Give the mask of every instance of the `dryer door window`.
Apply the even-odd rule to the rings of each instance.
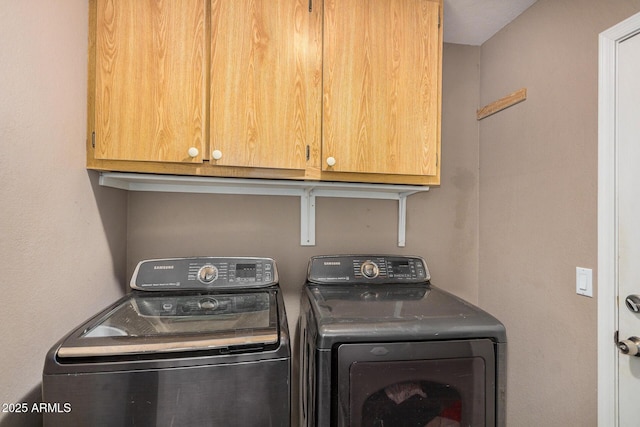
[[[443,426],[452,427],[471,425],[492,425],[495,421],[495,361],[493,343],[489,340],[464,341],[378,344],[356,344],[344,345],[339,348],[338,393],[336,412],[341,426],[360,427],[428,427]]]
[[[373,427],[393,426],[398,427],[425,427],[438,426],[457,427],[461,425],[484,425],[484,361],[480,358],[460,358],[462,359],[392,362],[374,362],[354,363],[351,370],[350,418],[352,426]],[[466,422],[461,424],[463,417]]]

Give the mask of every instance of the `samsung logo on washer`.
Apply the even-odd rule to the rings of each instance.
[[[152,268],[155,270],[170,270],[174,269],[174,266],[172,265],[157,265]]]
[[[339,261],[325,261],[322,263],[326,266],[340,266],[341,264],[341,262]]]

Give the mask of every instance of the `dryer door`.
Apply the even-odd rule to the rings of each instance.
[[[474,340],[367,344],[343,344],[338,349],[338,398],[336,403],[337,425],[355,427],[375,427],[392,426],[397,427],[443,425],[452,426],[473,425],[495,425],[496,377],[494,343],[487,339]]]

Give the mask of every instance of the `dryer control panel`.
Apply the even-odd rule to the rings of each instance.
[[[178,258],[146,260],[139,263],[135,270],[130,283],[130,287],[137,290],[154,291],[187,290],[236,289],[257,288],[270,286],[279,283],[275,261],[269,258],[245,257],[195,257],[193,258]]]
[[[422,257],[408,256],[378,255],[334,255],[312,257],[309,264],[308,279],[309,283],[324,284],[369,283],[391,284],[414,283],[427,283],[431,278],[425,261]]]

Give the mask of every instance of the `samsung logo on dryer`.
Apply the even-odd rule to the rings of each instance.
[[[339,261],[324,261],[323,264],[325,266],[340,266],[341,264],[341,262]]]
[[[157,265],[152,268],[155,270],[172,270],[174,269],[174,265]]]

